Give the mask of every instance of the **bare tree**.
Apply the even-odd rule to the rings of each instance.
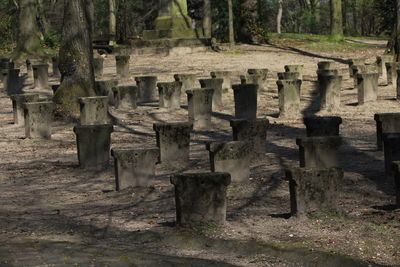
[[[210,38],[212,34],[212,13],[211,4],[211,0],[203,0],[203,25],[204,33],[205,37]]]
[[[228,4],[228,16],[229,34],[229,43],[231,47],[235,45],[234,29],[233,18],[233,9],[232,0],[227,0]]]
[[[277,33],[280,34],[281,32],[281,25],[283,9],[283,5],[282,4],[283,0],[278,0],[278,6],[277,23]]]
[[[109,0],[109,27],[110,43],[113,45],[116,39],[116,0]]]
[[[330,18],[331,16],[330,32],[331,38],[335,40],[339,40],[343,39],[343,34],[342,7],[342,1],[340,0],[330,0]]]

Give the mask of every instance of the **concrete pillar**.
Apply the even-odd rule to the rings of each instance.
[[[142,103],[149,102],[153,102],[158,100],[157,78],[157,76],[142,76],[140,77],[135,77],[136,85],[138,86],[139,90],[139,99],[138,97],[139,102],[144,102]]]
[[[213,71],[215,72],[211,72],[210,74],[212,78],[220,78],[224,80],[222,86],[223,90],[227,90],[231,89],[231,81],[232,71]]]
[[[300,75],[299,79],[302,80],[303,78],[303,74],[304,66],[302,65],[286,65],[284,66],[285,72],[298,72]]]
[[[340,98],[341,92],[342,76],[330,75],[324,75],[320,74],[318,77],[318,87],[320,99],[320,110],[326,110],[329,112],[336,111],[340,109]]]
[[[52,76],[55,77],[60,78],[61,76],[61,74],[59,68],[59,57],[57,56],[53,56],[52,59]]]
[[[14,62],[13,62],[8,58],[1,58],[0,61],[0,74],[4,73],[3,72],[3,70],[6,74],[9,69],[14,69]],[[0,82],[3,82],[3,77],[4,76],[0,75]]]
[[[355,65],[365,65],[365,63],[366,59],[364,58],[359,58],[357,59],[350,59],[348,60],[349,72],[350,77],[351,77],[355,76],[353,75],[353,71],[352,66]]]
[[[299,147],[299,155],[300,167],[322,169],[333,167],[339,167],[338,158],[338,150],[342,143],[341,137],[337,136],[314,136],[312,137],[304,137],[296,139],[296,142]]]
[[[115,56],[116,64],[116,72],[117,74],[120,79],[125,80],[129,79],[130,75],[129,66],[130,56],[125,55],[121,55],[119,56]]]
[[[110,121],[108,113],[108,96],[97,96],[95,97],[87,97],[79,98],[78,100],[80,104],[80,125],[99,125],[108,124]]]
[[[181,92],[182,82],[174,81],[176,82],[173,82],[157,83],[157,85],[159,93],[159,107],[161,108],[165,108],[171,110],[181,109],[180,108],[180,104]]]
[[[319,70],[335,70],[336,68],[336,63],[333,61],[321,61],[317,63],[318,69]]]
[[[47,64],[39,64],[35,65],[32,65],[34,81],[34,89],[47,89],[49,88],[48,79],[48,69],[49,65]]]
[[[362,74],[357,74],[357,80],[358,86],[357,84],[358,94],[358,104],[361,105],[368,102],[375,102],[377,99],[378,84],[379,74],[377,73],[360,73]]]
[[[209,156],[211,169],[212,172],[225,172],[230,174],[232,182],[240,183],[249,181],[250,173],[251,145],[250,143],[242,141],[232,141],[230,142],[211,142],[206,144],[206,148],[209,152]]]
[[[379,113],[374,115],[374,119],[376,122],[377,149],[380,151],[384,150],[383,149],[383,136],[387,134],[394,133],[400,133],[400,113]]]
[[[269,126],[269,120],[262,118],[258,118],[260,119],[252,120],[238,119],[234,119],[230,121],[230,126],[232,127],[233,139],[235,141],[246,141],[250,143],[253,156],[255,158],[264,156],[266,152],[266,146],[267,130]]]
[[[104,58],[102,57],[95,57],[93,58],[93,62],[94,74],[96,79],[101,79],[103,76],[103,72],[104,66],[103,68],[104,62]]]
[[[214,78],[212,79],[199,79],[199,82],[201,86],[201,88],[210,88],[214,90],[213,94],[212,103],[212,107],[214,111],[223,107],[222,95],[222,91],[223,79],[218,78]]]
[[[234,92],[235,114],[236,119],[257,119],[257,106],[258,84],[242,84],[240,85],[231,85]]]
[[[278,79],[281,80],[298,80],[300,77],[300,73],[298,72],[280,72],[276,75],[278,75]]]
[[[39,139],[51,139],[51,125],[53,120],[54,102],[25,102],[24,105],[25,134],[26,138]]]
[[[24,104],[28,102],[37,102],[39,99],[39,94],[27,93],[23,94],[21,94],[11,95],[10,97],[12,101],[14,120],[14,124],[19,126],[23,126],[25,122],[24,119]]]
[[[197,89],[187,90],[186,92],[188,99],[188,111],[189,121],[193,123],[195,129],[202,129],[206,128],[206,129],[211,127],[212,107],[212,100],[214,92],[214,89],[210,88],[199,88]]]
[[[307,217],[307,215],[325,214],[328,212],[338,212],[338,199],[340,195],[341,188],[344,174],[342,169],[338,168],[329,168],[320,170],[311,168],[294,168],[286,171],[286,177],[289,181],[291,214],[292,216],[303,217]]]
[[[190,90],[197,87],[196,85],[197,79],[197,75],[195,74],[175,74],[174,77],[175,81],[182,82],[182,85],[181,92],[185,94],[186,90]]]
[[[118,86],[113,88],[114,97],[115,103],[115,107],[118,109],[125,109],[130,110],[135,109],[137,108],[138,88],[137,86]]]
[[[385,66],[386,62],[392,62],[394,61],[394,57],[395,56],[387,54],[389,55],[385,55],[377,56],[376,59],[376,64],[378,67],[378,71],[381,77],[383,74],[386,70]]]
[[[231,181],[230,175],[227,173],[196,173],[178,174],[171,177],[171,182],[175,187],[176,220],[178,226],[187,226],[192,227],[197,225],[218,224],[222,225],[226,222],[227,192],[227,188]]]
[[[378,69],[376,65],[353,65],[352,68],[353,72],[354,84],[354,88],[357,88],[358,83],[357,74],[368,73],[378,73]]]
[[[279,110],[280,112],[279,117],[289,119],[295,119],[300,117],[300,93],[299,88],[301,88],[302,80],[279,80],[277,81],[279,100]]]
[[[154,184],[155,174],[155,168],[159,155],[159,150],[157,147],[151,148],[140,148],[125,147],[121,148],[114,148],[110,151],[114,159],[116,186],[116,190],[119,191],[129,187],[146,187]]]
[[[341,117],[333,116],[326,116],[322,117],[318,116],[309,116],[311,117],[306,117],[303,119],[304,125],[305,123],[307,133],[307,137],[320,136],[339,136],[340,134],[340,124],[342,124],[342,119]]]
[[[385,167],[385,171],[386,177],[394,177],[393,166],[393,162],[396,161],[400,161],[400,133],[388,133],[383,136],[384,155]]]
[[[113,88],[117,87],[118,83],[118,80],[112,79],[114,80],[107,80],[99,81],[95,81],[96,92],[97,96],[107,96],[109,100],[109,104],[113,106],[115,103]]]
[[[86,169],[100,170],[108,168],[109,164],[109,159],[111,138],[111,134],[113,131],[113,125],[107,124],[103,125],[79,125],[75,126],[73,130],[76,135],[76,139],[78,156],[79,164],[81,168]]]
[[[393,84],[394,85],[397,87],[397,69],[399,69],[400,67],[400,62],[386,62],[385,64],[387,75],[387,85]]]
[[[156,133],[157,145],[160,151],[160,155],[159,162],[164,164],[178,167],[183,166],[187,166],[189,162],[190,133],[192,132],[193,128],[193,124],[189,122],[177,122],[175,123],[159,123],[153,124],[153,128]]]
[[[396,198],[396,204],[399,209],[400,207],[400,161],[394,161],[393,164],[393,168],[394,182]]]
[[[7,69],[9,70],[5,70],[5,74],[3,80],[3,86],[5,90],[5,92],[9,95],[20,94],[21,92],[21,86],[20,79],[19,75],[20,71],[19,69]]]
[[[270,70],[265,68],[262,68],[258,69],[248,69],[248,74],[251,75],[261,75],[262,77],[262,83],[259,90],[261,90],[262,91],[267,89],[268,88],[267,79],[269,71]]]
[[[259,74],[249,74],[247,75],[242,75],[240,76],[241,82],[241,84],[254,84],[258,85],[257,100],[258,103],[260,103],[261,95],[261,93],[264,89],[264,85],[263,87],[264,82],[263,80],[263,76]]]

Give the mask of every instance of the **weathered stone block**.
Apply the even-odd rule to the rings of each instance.
[[[135,77],[136,85],[138,86],[139,90],[139,96],[138,100],[141,102],[151,102],[156,101],[158,100],[157,95],[158,97],[157,82],[157,76],[142,76],[140,77]]]
[[[182,174],[178,174],[171,177],[171,182],[175,187],[176,220],[178,225],[183,226],[196,226],[210,223],[223,224],[226,222],[227,192],[227,187],[231,181],[230,175],[227,173],[204,173]]]
[[[299,138],[295,141],[299,147],[299,155],[300,167],[312,168],[321,169],[333,167],[339,167],[338,158],[338,150],[342,143],[341,137],[335,136],[315,136],[311,137],[307,137]]]
[[[379,150],[383,150],[383,136],[387,134],[394,133],[400,133],[400,113],[379,113],[374,115],[374,119],[376,122],[377,149]]]
[[[289,181],[291,212],[292,216],[304,217],[308,215],[316,214],[320,214],[328,212],[337,212],[338,208],[337,204],[343,179],[343,170],[338,168],[331,168],[322,170],[306,168],[294,168],[286,171],[286,177]]]
[[[235,119],[257,119],[257,106],[258,84],[242,84],[240,85],[231,85],[234,92],[235,112]]]
[[[153,148],[133,148],[125,147],[123,148],[114,148],[111,150],[111,154],[114,158],[115,165],[116,189],[117,191],[122,190],[128,187],[144,187],[152,185],[154,183],[155,173],[155,166],[158,160],[159,154],[159,150],[157,147]]]
[[[89,97],[79,98],[78,100],[80,104],[80,125],[99,125],[108,124],[110,121],[108,113],[108,102],[109,98],[106,96],[99,96],[95,97]]]
[[[212,78],[220,78],[224,80],[222,86],[223,90],[227,90],[231,88],[231,80],[232,72],[230,71],[213,71],[215,72],[211,72],[210,74]]]
[[[210,128],[211,126],[212,104],[212,100],[214,92],[214,89],[210,88],[199,88],[197,89],[187,90],[186,92],[188,99],[188,113],[189,121],[193,123],[195,129]]]
[[[165,108],[171,110],[181,109],[180,108],[180,102],[181,92],[182,82],[175,81],[175,82],[156,83],[159,91],[159,107],[161,108]]]
[[[400,79],[397,79],[396,82],[396,99],[399,100],[400,100]],[[397,69],[397,77],[400,77],[400,69]]]
[[[389,55],[385,55],[377,56],[376,59],[376,64],[378,67],[378,71],[380,75],[382,75],[386,69],[385,66],[386,62],[392,62],[394,61],[394,57],[395,56],[387,54]]]
[[[190,135],[193,129],[193,123],[187,122],[178,122],[174,123],[157,123],[153,125],[153,128],[156,133],[157,146],[160,150],[160,155],[159,162],[174,166],[186,166],[189,162]]]
[[[340,109],[340,99],[342,80],[342,76],[330,75],[326,75],[318,74],[318,86],[320,98],[320,110],[326,110],[330,112]]]
[[[378,73],[360,73],[362,74],[357,74],[357,79],[358,83],[357,87],[358,91],[358,104],[361,105],[368,102],[373,102],[377,100],[378,83],[379,75]]]
[[[354,88],[357,88],[358,82],[357,74],[370,73],[378,73],[378,69],[376,65],[354,65],[352,66],[354,81]]]
[[[109,104],[113,106],[115,103],[113,88],[117,87],[118,83],[118,80],[113,79],[111,80],[97,81],[95,82],[96,92],[97,96],[107,96],[109,100]]]
[[[196,74],[175,74],[174,77],[175,81],[182,82],[182,85],[181,92],[185,93],[186,91],[191,89],[196,88],[197,76]]]
[[[225,172],[230,174],[232,182],[248,182],[250,175],[250,162],[251,144],[247,142],[243,141],[232,141],[230,142],[212,142],[206,144],[206,148],[209,152],[209,156],[211,169],[212,172]]]
[[[218,109],[223,107],[222,94],[223,79],[218,78],[214,78],[212,79],[199,79],[199,82],[201,86],[201,88],[210,88],[214,90],[212,100],[212,105],[213,109]]]
[[[280,72],[276,75],[278,75],[278,79],[281,80],[298,80],[300,77],[300,73],[298,72]]]
[[[248,69],[248,74],[253,75],[262,75],[262,76],[264,83],[267,79],[268,73],[269,73],[269,69],[265,68],[262,68],[258,69]]]
[[[280,114],[278,115],[282,118],[291,119],[295,119],[300,117],[300,93],[299,88],[301,88],[302,80],[279,80],[277,81],[279,100],[279,108]]]
[[[3,70],[3,87],[5,91],[8,95],[19,94],[21,93],[21,86],[20,79],[19,75],[20,71],[19,69],[9,69],[7,70]]]
[[[317,63],[318,69],[319,70],[335,70],[336,68],[336,63],[333,61],[321,61]]]
[[[364,58],[360,58],[356,59],[350,59],[348,60],[349,72],[350,77],[354,77],[353,70],[352,66],[355,65],[365,65],[366,59]]]
[[[103,74],[104,57],[94,57],[93,60],[93,65],[95,78],[98,79],[102,78]]]
[[[269,120],[261,118],[259,119],[252,120],[238,119],[234,119],[230,121],[230,126],[232,127],[233,137],[233,141],[245,141],[249,142],[252,148],[251,151],[254,157],[260,157],[265,155],[266,151],[266,146],[267,130],[269,126]]]
[[[264,85],[263,76],[259,74],[249,74],[247,75],[242,75],[240,76],[241,84],[254,84],[258,85],[257,100],[258,103],[260,103],[261,95],[261,93],[264,89]]]
[[[125,55],[121,55],[119,56],[115,56],[116,64],[116,70],[118,77],[124,80],[128,79],[130,75],[129,68],[129,66],[130,56]]]
[[[51,125],[53,120],[54,102],[25,102],[23,105],[24,109],[25,131],[26,138],[41,139],[51,139]]]
[[[388,133],[383,136],[384,154],[385,168],[385,172],[387,177],[393,177],[393,162],[396,161],[400,161],[400,133]]]
[[[52,76],[55,77],[61,77],[61,74],[59,68],[59,60],[58,56],[53,56],[52,59]]]
[[[49,88],[48,79],[48,69],[49,65],[47,64],[39,64],[35,65],[32,65],[34,82],[34,89],[47,89]]]
[[[284,66],[285,72],[298,72],[300,75],[299,79],[302,80],[303,78],[303,74],[304,66],[302,65],[286,65]]]
[[[400,209],[400,161],[394,161],[393,164],[394,183],[395,188],[396,200],[396,204]]]
[[[387,85],[394,84],[392,85],[396,85],[397,83],[397,69],[399,69],[400,67],[400,62],[386,62],[385,64],[387,75]]]
[[[14,124],[20,126],[24,125],[25,121],[24,120],[24,104],[28,102],[37,102],[39,99],[39,94],[27,93],[23,94],[21,94],[11,95],[10,97],[12,101],[14,120]]]
[[[76,135],[76,139],[78,155],[79,164],[81,168],[99,170],[108,168],[109,164],[109,159],[111,138],[111,134],[113,131],[113,126],[109,124],[103,125],[83,125],[75,126],[73,130]]]
[[[342,122],[342,117],[330,116],[321,117],[317,116],[311,116],[309,117],[304,117],[303,121],[306,127],[307,135],[308,137],[317,136],[339,136],[340,134],[340,125]]]
[[[116,109],[135,109],[137,108],[137,104],[138,92],[139,90],[137,86],[118,86],[113,88],[115,104]]]

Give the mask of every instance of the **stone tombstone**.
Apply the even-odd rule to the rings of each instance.
[[[188,100],[188,112],[189,122],[193,122],[194,128],[197,129],[206,129],[211,127],[212,119],[211,121],[212,115],[212,100],[214,92],[214,89],[210,88],[198,88],[194,89],[188,90],[186,92]]]
[[[400,113],[378,113],[374,115],[374,119],[376,122],[377,149],[380,151],[384,150],[383,149],[383,136],[387,134],[394,133],[400,133]]]
[[[383,143],[384,149],[383,147],[384,153],[385,169],[386,177],[393,177],[393,162],[396,161],[400,161],[400,133],[388,133],[383,136]]]
[[[5,73],[7,73],[9,69],[14,69],[14,62],[13,62],[8,58],[1,58],[0,61],[0,74]],[[0,75],[0,82],[3,82],[3,75]]]
[[[196,88],[197,76],[196,74],[175,74],[174,77],[175,81],[182,82],[182,85],[181,92],[184,93],[188,90],[195,88]]]
[[[362,74],[357,74],[357,79],[358,83],[357,87],[358,91],[358,104],[361,105],[368,102],[373,102],[377,100],[378,83],[379,75],[378,73],[360,73]]]
[[[222,86],[223,90],[229,90],[231,87],[231,81],[232,71],[213,71],[215,72],[211,72],[210,74],[212,78],[219,78],[223,79],[223,84]]]
[[[52,59],[52,76],[55,77],[61,77],[61,74],[59,68],[59,57],[57,56],[53,56]]]
[[[227,188],[231,181],[230,173],[224,173],[212,172],[210,173],[189,173],[177,174],[171,177],[171,182],[175,187],[176,221],[177,221],[177,225],[187,227],[202,225],[206,225],[210,223],[222,225],[226,222],[227,194]]]
[[[279,117],[289,119],[295,119],[299,118],[300,114],[300,93],[299,88],[301,88],[302,80],[279,80],[277,81],[279,100],[279,113],[280,111]]]
[[[180,104],[181,92],[182,82],[176,81],[172,82],[157,83],[157,85],[159,93],[159,107],[161,108],[165,108],[169,110],[175,110],[180,109]]]
[[[320,214],[330,212],[339,212],[337,203],[340,193],[344,174],[342,169],[338,168],[317,169],[311,168],[293,168],[286,171],[286,178],[289,180],[291,215],[299,217],[306,217],[307,215]]]
[[[300,73],[298,72],[278,72],[278,79],[281,80],[298,80],[300,77]]]
[[[339,167],[338,158],[338,150],[342,143],[341,137],[337,136],[313,136],[311,137],[304,137],[296,139],[296,142],[299,147],[299,157],[300,167],[322,169],[333,167]]]
[[[187,122],[177,122],[173,123],[157,123],[153,124],[153,128],[156,133],[157,147],[159,148],[160,152],[159,162],[167,165],[176,166],[185,166],[189,163],[190,157],[189,159],[190,138],[190,134],[193,129],[193,123]]]
[[[214,90],[213,94],[212,103],[213,110],[215,109],[219,109],[223,107],[222,95],[222,91],[223,79],[217,78],[213,78],[215,79],[199,79],[199,82],[201,86],[201,88],[211,88]]]
[[[12,101],[14,120],[14,124],[19,126],[23,126],[25,122],[24,121],[24,104],[28,102],[38,102],[39,98],[39,94],[29,93],[23,93],[25,94],[21,94],[11,95],[10,97]]]
[[[115,103],[113,88],[117,87],[118,83],[118,80],[114,79],[111,80],[95,81],[96,92],[97,96],[107,96],[109,101],[109,104],[113,106]]]
[[[354,88],[357,88],[358,82],[357,74],[368,73],[378,73],[378,69],[376,65],[354,65],[352,66],[353,72],[354,84]]]
[[[47,89],[49,88],[48,79],[48,69],[49,65],[47,64],[39,64],[35,65],[32,65],[34,82],[34,89]]]
[[[396,99],[399,100],[400,100],[400,79],[397,79],[396,82]],[[397,77],[400,77],[400,69],[397,69]]]
[[[211,142],[206,144],[206,148],[209,152],[209,156],[211,169],[212,172],[225,172],[230,174],[232,182],[240,183],[249,181],[250,173],[250,160],[251,146],[248,142],[242,141],[232,141],[228,142]]]
[[[114,97],[115,103],[115,107],[118,109],[135,109],[137,108],[138,88],[137,86],[118,86],[113,88]]]
[[[234,92],[235,116],[236,119],[247,119],[251,120],[257,118],[257,106],[258,84],[242,84],[238,85],[231,85]]]
[[[57,85],[51,85],[51,88],[53,92],[53,94],[54,96],[56,92],[60,86],[60,84],[55,84]]]
[[[342,80],[342,76],[332,75],[318,75],[318,85],[320,105],[320,110],[326,110],[329,112],[338,110],[340,107],[340,100]]]
[[[392,169],[393,167],[394,182],[396,198],[396,204],[399,209],[400,207],[400,161],[395,161],[394,160]]]
[[[260,68],[258,69],[248,69],[247,73],[250,75],[262,75],[262,78],[264,82],[266,82],[269,71],[269,69],[265,68]]]
[[[234,119],[230,121],[230,126],[232,127],[233,139],[235,141],[245,141],[249,142],[251,146],[251,150],[252,154],[256,157],[264,156],[266,152],[266,146],[267,130],[269,126],[269,121],[263,118],[259,118],[254,120],[238,119]]]
[[[304,65],[286,65],[284,66],[285,72],[298,72],[300,75],[299,79],[301,80],[303,79],[303,75]]]
[[[141,102],[151,102],[156,101],[158,100],[157,96],[158,92],[157,87],[157,76],[142,76],[140,77],[135,77],[136,85],[138,86],[139,90],[139,96],[138,100]]]
[[[322,117],[318,116],[308,116],[310,117],[305,117],[304,116],[303,121],[306,127],[307,137],[320,136],[339,136],[340,134],[340,124],[342,124],[342,119],[341,117],[333,116],[326,116]]]
[[[394,84],[392,85],[396,85],[397,83],[397,69],[399,69],[400,67],[400,62],[386,62],[385,64],[387,75],[387,85]]]
[[[79,164],[81,168],[86,169],[100,170],[108,168],[109,164],[110,156],[110,152],[111,134],[113,131],[113,125],[107,124],[103,125],[100,124],[96,125],[78,125],[73,128],[76,138],[78,157]]]
[[[3,86],[5,90],[5,92],[9,95],[20,94],[21,92],[21,86],[20,79],[19,75],[20,71],[19,69],[9,69],[5,72],[6,74],[3,79]]]
[[[386,69],[385,66],[386,62],[393,62],[394,60],[394,56],[392,55],[386,54],[388,55],[384,55],[378,56],[376,58],[376,64],[378,67],[378,71],[380,75],[382,75]]]
[[[108,102],[109,100],[107,96],[98,96],[94,97],[84,97],[78,99],[80,106],[80,125],[104,125],[109,123],[110,121],[108,113]]]
[[[258,86],[258,92],[257,94],[258,100],[259,103],[260,101],[261,92],[264,90],[264,83],[263,76],[260,74],[249,74],[247,75],[242,75],[240,76],[241,84],[257,84]]]
[[[130,56],[128,55],[118,55],[120,56],[115,56],[116,64],[116,72],[119,78],[124,80],[128,79],[130,75],[129,66]]]
[[[352,66],[355,65],[365,65],[366,59],[364,58],[353,58],[355,59],[350,59],[348,60],[349,72],[350,77],[354,77],[353,70]]]
[[[321,76],[327,76],[331,75],[335,76],[339,76],[339,71],[336,69],[318,69],[316,73],[317,73],[317,79],[319,84],[321,81]]]
[[[25,102],[23,106],[24,106],[24,110],[25,132],[26,138],[39,139],[51,139],[51,125],[53,120],[54,102]]]
[[[93,60],[93,64],[94,74],[96,79],[101,79],[103,76],[104,62],[104,58],[102,57],[94,57]]]
[[[113,148],[111,151],[111,155],[113,156],[115,164],[116,190],[119,191],[124,189],[128,187],[146,187],[151,185],[154,183],[155,173],[155,166],[158,160],[159,154],[159,150],[157,147],[151,148],[140,148],[124,147],[122,148]]]
[[[333,61],[321,61],[317,63],[318,69],[319,70],[335,70],[336,68],[336,63]]]

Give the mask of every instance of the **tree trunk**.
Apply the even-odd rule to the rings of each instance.
[[[258,42],[258,38],[256,35],[258,24],[257,26],[258,18],[258,0],[240,0],[240,8],[239,39],[246,43],[251,43]]]
[[[330,34],[332,39],[335,40],[341,40],[343,39],[343,35],[342,14],[342,1],[340,0],[330,0],[330,15],[331,19],[330,24]]]
[[[110,42],[112,46],[115,42],[116,38],[116,0],[109,0],[109,30]]]
[[[395,43],[395,59],[397,62],[400,61],[400,0],[396,0],[396,23],[395,28],[396,26]]]
[[[282,2],[284,0],[278,0],[278,5],[279,5],[278,9],[277,20],[277,33],[280,34],[281,34],[281,25],[283,9]]]
[[[81,97],[95,96],[95,82],[93,66],[92,31],[92,0],[64,0],[64,20],[62,32],[61,46],[59,53],[59,66],[62,77],[61,84],[54,97],[53,100],[57,105],[57,114],[65,117],[79,118],[79,109],[78,98]]]
[[[203,0],[203,28],[205,37],[210,38],[211,38],[212,32],[212,17],[211,0]]]
[[[227,0],[228,2],[228,16],[229,34],[229,42],[231,47],[235,45],[234,31],[233,14],[233,9],[232,0]]]
[[[40,35],[36,19],[37,15],[37,0],[20,0],[19,3],[18,33],[17,46],[16,45],[15,57],[18,58],[23,54],[33,55],[37,53],[40,49]]]

